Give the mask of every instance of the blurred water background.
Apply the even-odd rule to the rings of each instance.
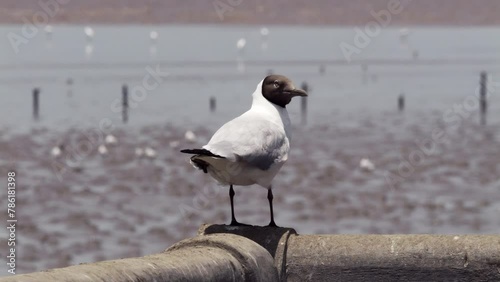
[[[203,145],[221,124],[250,108],[251,93],[268,72],[285,74],[299,85],[306,80],[309,86],[307,126],[301,124],[300,100],[288,106],[295,131],[290,159],[274,182],[277,225],[294,227],[300,233],[492,233],[500,230],[500,41],[499,27],[413,27],[406,40],[400,28],[386,28],[347,63],[339,47],[342,42],[354,44],[355,28],[271,26],[268,36],[263,37],[261,28],[254,26],[120,26],[96,25],[93,40],[86,39],[83,26],[54,26],[50,41],[42,30],[15,54],[7,39],[0,41],[0,169],[2,179],[13,168],[18,174],[19,273],[100,260],[143,255],[161,251],[176,241],[194,235],[201,223],[229,223],[229,202],[226,187],[219,187],[208,177],[193,169],[178,149]],[[268,223],[268,208],[265,190],[237,187],[236,211],[239,221],[261,225]],[[127,84],[132,94],[134,87],[141,86],[150,69],[158,69],[169,74],[156,86],[130,107],[128,123],[123,124],[120,110],[122,85]],[[389,173],[398,174],[399,167],[437,129],[445,130],[448,143],[434,144],[432,155],[427,156],[395,185],[386,179]],[[111,124],[118,143],[107,145],[108,154],[102,157],[97,151],[103,140],[84,148],[78,148],[104,119]],[[478,91],[480,71],[487,71],[491,91],[486,125],[479,124],[478,106],[469,98]],[[40,119],[34,122],[32,112],[32,89],[40,88]],[[21,25],[0,26],[0,36],[5,39],[10,32],[21,33]],[[136,148],[153,148],[157,153],[155,158],[138,158]],[[61,157],[51,157],[51,148],[64,143],[66,150]],[[369,158],[376,166],[372,171],[358,167],[362,158]],[[397,98],[403,92],[406,100],[405,112],[397,111]],[[209,97],[216,97],[217,107],[214,113],[209,110]],[[246,41],[245,49],[238,51],[235,44],[243,37]],[[454,112],[457,106],[472,108],[462,115]],[[68,155],[78,150],[87,152],[75,159]],[[186,131],[192,131],[197,137],[185,139]],[[156,41],[150,38],[152,30],[158,33]],[[2,231],[0,239],[5,240],[8,233]],[[2,197],[0,204],[5,207],[7,198]],[[5,221],[6,213],[0,213],[0,220]]]

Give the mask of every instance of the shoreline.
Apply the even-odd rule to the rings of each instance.
[[[0,3],[0,24],[22,24],[27,22],[43,24],[103,24],[164,25],[168,24],[261,25],[339,26],[364,26],[372,21],[388,19],[384,26],[500,26],[500,2],[495,0],[480,0],[476,1],[456,0],[415,1],[407,0],[313,0],[305,2],[299,0],[279,1],[237,1],[221,0],[202,2],[194,0],[170,1],[131,2],[124,0],[88,0],[84,2],[55,0],[47,2],[57,3],[49,7],[37,2],[26,0],[5,0]],[[398,10],[390,9],[393,2],[401,3]]]

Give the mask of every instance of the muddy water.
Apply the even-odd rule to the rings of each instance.
[[[424,113],[410,116],[393,112],[367,113],[354,118],[350,115],[333,114],[335,122],[295,128],[290,159],[276,179],[274,185],[276,220],[279,225],[294,227],[300,233],[492,233],[500,231],[500,130],[499,124],[482,127],[467,119],[459,126],[446,131],[446,142],[427,144],[426,154],[420,154],[418,143],[431,136],[432,130],[441,126],[440,114]],[[184,139],[185,127],[157,124],[133,130],[116,130],[118,144],[108,147],[109,153],[105,158],[98,154],[95,147],[89,149],[76,166],[68,156],[74,153],[72,146],[85,138],[82,134],[86,129],[70,129],[56,132],[42,128],[35,128],[29,133],[11,133],[4,131],[0,140],[0,171],[3,176],[10,170],[16,170],[18,175],[19,271],[26,272],[92,261],[144,255],[161,251],[178,240],[194,235],[201,223],[225,223],[229,221],[228,189],[217,185],[206,175],[192,168],[183,154],[178,153],[179,148],[200,146],[207,141],[216,126],[192,128],[198,139],[192,143]],[[236,213],[239,221],[263,226],[268,223],[268,207],[265,189],[252,187],[236,187]],[[138,158],[135,154],[135,147],[153,147],[159,153],[155,159]],[[50,148],[62,140],[68,147],[61,158],[50,156]],[[362,170],[358,165],[362,158],[368,158],[376,165],[373,171]],[[401,163],[410,163],[410,168],[400,169]],[[5,206],[7,201],[3,196],[0,205]],[[6,221],[3,212],[0,220]]]
[[[279,65],[251,64],[238,74],[237,64],[219,67],[171,66],[169,61],[230,61],[236,58],[235,42],[242,37],[248,38],[244,61],[343,60],[338,44],[352,41],[355,35],[354,28],[321,28],[272,27],[267,50],[262,50],[258,29],[254,27],[208,27],[192,26],[156,27],[160,35],[156,57],[150,57],[148,35],[152,26],[123,27],[97,26],[92,57],[86,57],[82,26],[55,27],[53,41],[48,43],[42,35],[34,38],[15,56],[6,40],[0,43],[0,179],[3,184],[8,171],[17,171],[18,253],[18,273],[102,260],[144,255],[161,251],[177,241],[194,235],[201,223],[228,223],[230,213],[227,187],[219,187],[206,175],[195,170],[179,150],[203,145],[223,122],[249,108],[251,93],[269,70],[287,75],[298,84],[306,80],[310,87],[308,126],[300,126],[300,102],[288,106],[294,127],[291,157],[274,182],[275,214],[277,225],[293,227],[300,233],[498,233],[500,228],[500,105],[498,97],[499,53],[498,28],[415,28],[406,46],[400,45],[399,28],[385,29],[355,60],[372,60],[373,65],[328,65],[322,75],[317,65],[289,63]],[[236,187],[236,213],[239,221],[259,225],[268,224],[269,214],[265,190],[258,187]],[[170,75],[131,108],[127,125],[122,124],[120,112],[112,106],[121,99],[121,87],[125,82],[131,89],[141,85],[149,66]],[[477,94],[480,71],[487,71],[491,87],[487,126],[479,126]],[[103,120],[110,121],[118,143],[108,147],[107,157],[98,153],[95,132]],[[40,86],[40,120],[34,123],[31,112],[31,90]],[[155,159],[138,158],[134,150],[148,146],[158,151]],[[396,102],[400,93],[406,93],[406,111],[397,113]],[[62,157],[54,158],[49,151],[58,144],[66,144]],[[364,170],[359,167],[362,158],[370,159],[376,169]],[[0,33],[19,32],[21,26],[0,26]],[[207,107],[211,96],[217,98],[217,110],[212,114]],[[0,231],[1,255],[5,253],[7,234]],[[198,135],[195,141],[188,141],[183,137],[188,129]],[[0,207],[7,207],[4,189],[0,193]],[[441,64],[420,62],[445,58],[450,62]],[[386,59],[407,60],[402,64],[389,64]],[[413,60],[410,53],[415,50],[421,51],[419,59]],[[7,213],[0,212],[0,221],[5,222]],[[296,45],[297,41],[321,43]]]

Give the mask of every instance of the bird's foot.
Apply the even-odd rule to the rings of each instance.
[[[237,221],[234,219],[233,219],[229,225],[232,226],[251,226],[248,224],[241,223]]]
[[[278,226],[277,226],[275,222],[273,221],[275,220],[272,220],[267,227],[280,227]]]

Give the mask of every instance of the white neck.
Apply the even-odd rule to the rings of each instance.
[[[263,80],[257,86],[257,87],[253,94],[253,98],[252,105],[250,110],[253,111],[259,112],[260,115],[266,115],[269,120],[283,126],[286,133],[289,137],[290,132],[290,128],[291,122],[288,113],[286,109],[271,102],[266,99],[262,94],[262,86]]]

